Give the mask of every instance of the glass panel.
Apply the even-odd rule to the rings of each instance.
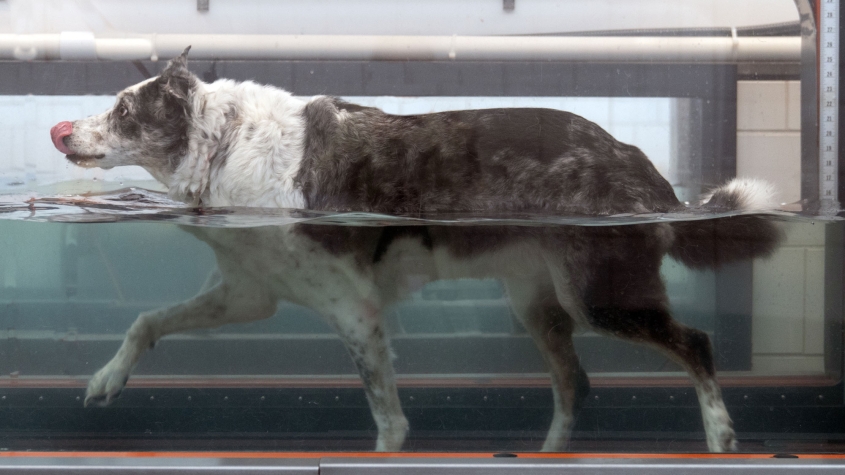
[[[0,0],[0,449],[116,450],[447,451],[704,452],[825,452],[842,450],[843,213],[819,211],[820,163],[815,4],[802,0],[579,1],[345,2],[240,1],[170,2]]]

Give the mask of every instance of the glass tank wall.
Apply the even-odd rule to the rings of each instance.
[[[323,2],[164,2],[0,0],[0,448],[11,450],[195,450],[517,452],[841,452],[845,442],[842,370],[843,216],[825,196],[819,137],[817,2],[782,0],[609,1]],[[187,66],[196,81],[249,80],[287,90],[301,102],[324,94],[400,116],[495,108],[503,116],[501,150],[527,143],[542,149],[544,122],[511,122],[517,108],[544,108],[575,113],[643,152],[683,206],[588,213],[545,207],[427,209],[309,209],[305,201],[256,208],[248,199],[209,206],[200,199],[180,200],[152,166],[97,167],[96,157],[64,158],[54,125],[103,113],[122,115],[118,92],[156,76],[190,44]],[[762,179],[773,185],[772,205],[764,209],[700,208],[702,196],[735,178]],[[431,159],[433,172],[459,188],[475,188],[474,177],[449,177],[449,162]],[[564,184],[540,179],[526,187],[532,193],[573,185],[589,170],[575,167]],[[273,136],[253,141],[255,160],[266,159]],[[451,192],[441,181],[427,181],[433,195]],[[610,178],[585,189],[613,193]],[[516,168],[496,185],[505,188],[521,169]],[[345,117],[363,113],[358,106],[343,106]],[[119,137],[117,124],[98,131]],[[285,170],[258,181],[282,180]]]

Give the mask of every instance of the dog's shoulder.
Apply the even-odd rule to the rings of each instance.
[[[382,110],[377,108],[364,106],[348,102],[340,98],[335,97],[331,97],[334,107],[339,111],[343,111],[349,113],[361,113],[376,114],[381,115],[385,113]]]
[[[349,102],[341,98],[333,96],[314,96],[305,106],[303,113],[307,123],[325,127],[328,123],[335,122],[340,119],[345,114],[361,114],[371,116],[376,116],[387,115],[380,109],[373,107],[364,106]]]

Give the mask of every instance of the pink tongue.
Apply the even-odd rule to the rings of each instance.
[[[64,143],[62,139],[72,134],[73,128],[72,123],[67,121],[63,121],[51,128],[50,133],[53,144],[60,152],[66,155],[70,155],[73,154]]]

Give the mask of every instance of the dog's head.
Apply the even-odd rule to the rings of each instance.
[[[199,81],[187,68],[187,56],[190,45],[180,56],[170,61],[161,75],[127,88],[119,93],[114,108],[101,114],[72,122],[62,121],[51,129],[51,138],[55,147],[77,165],[88,168],[94,167],[107,168],[125,165],[139,165],[149,170],[158,178],[172,173],[188,150],[188,130],[192,112],[191,99]]]

